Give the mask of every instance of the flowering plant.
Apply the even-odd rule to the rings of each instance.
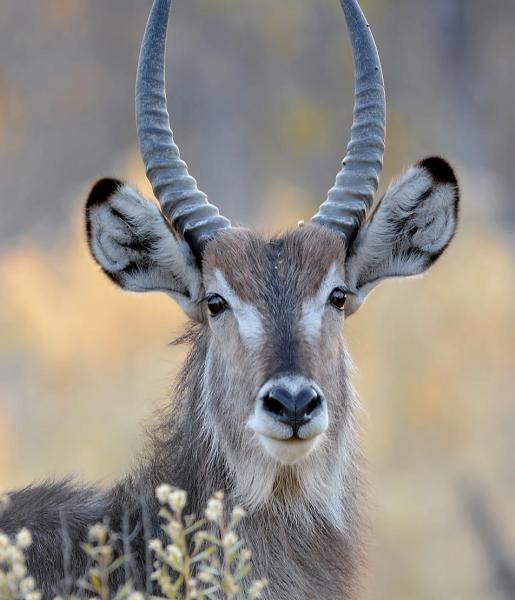
[[[148,547],[153,559],[153,570],[151,577],[159,591],[151,600],[186,600],[201,599],[254,600],[259,598],[267,584],[265,579],[251,581],[246,592],[244,584],[249,573],[251,555],[237,535],[236,528],[245,516],[244,510],[237,505],[226,518],[223,492],[218,492],[208,501],[204,518],[198,519],[194,516],[183,514],[188,500],[186,493],[163,483],[156,490],[156,496],[161,506],[159,514],[163,520],[161,537],[150,540]],[[121,536],[112,532],[106,524],[98,523],[89,528],[89,540],[81,546],[88,556],[90,567],[83,577],[75,583],[81,597],[85,594],[99,600],[145,600],[146,594],[135,589],[130,580],[116,590],[110,590],[110,574],[122,567],[129,557],[115,555],[114,546]],[[28,529],[22,528],[13,539],[0,531],[0,599],[5,600],[42,600],[42,594],[36,588],[36,583],[27,570],[27,564],[24,552],[32,543],[32,537]],[[9,501],[7,496],[0,496],[0,513]],[[72,593],[66,600],[76,600],[78,596]],[[62,596],[53,600],[65,600]]]

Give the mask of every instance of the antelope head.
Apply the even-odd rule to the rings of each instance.
[[[369,292],[385,278],[421,275],[443,253],[456,231],[459,194],[456,178],[450,165],[441,158],[427,158],[408,169],[390,188],[372,211],[383,159],[385,132],[385,95],[380,61],[372,34],[356,0],[341,0],[353,46],[355,69],[355,110],[350,143],[335,183],[312,221],[274,239],[265,239],[248,230],[232,227],[200,190],[181,159],[170,128],[164,84],[166,32],[171,0],[155,0],[143,39],[136,84],[136,112],[139,143],[147,174],[160,207],[142,198],[133,187],[113,179],[100,180],[91,191],[86,208],[87,233],[92,254],[105,273],[122,289],[140,292],[160,290],[170,295],[203,332],[201,397],[199,405],[201,427],[217,454],[223,456],[247,504],[257,504],[278,485],[271,472],[299,473],[312,466],[312,477],[298,484],[312,490],[321,486],[321,472],[338,476],[335,452],[344,457],[351,452],[354,404],[342,323],[361,306]]]

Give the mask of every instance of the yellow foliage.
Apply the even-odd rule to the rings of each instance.
[[[44,368],[65,368],[73,364],[88,365],[102,370],[116,368],[123,364],[136,347],[141,350],[154,339],[163,323],[181,322],[182,316],[177,307],[164,297],[125,298],[100,272],[89,256],[83,234],[76,231],[67,247],[46,251],[26,243],[4,256],[0,264],[1,302],[9,315],[11,339],[3,341],[12,344],[12,335],[43,363]]]

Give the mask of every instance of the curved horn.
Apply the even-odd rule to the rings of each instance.
[[[355,94],[354,117],[351,136],[341,170],[338,174],[334,186],[328,193],[328,197],[312,220],[316,223],[335,229],[344,236],[347,246],[351,244],[372,205],[383,163],[386,112],[384,84],[379,56],[370,28],[356,0],[341,0],[353,48],[355,75]]]
[[[205,194],[198,189],[195,179],[189,175],[186,163],[181,160],[179,150],[174,141],[167,109],[165,86],[165,57],[167,26],[171,4],[171,0],[154,0],[146,28],[140,52],[136,85],[136,118],[139,144],[147,175],[164,214],[170,221],[175,231],[188,243],[196,257],[199,261],[205,243],[219,231],[230,227],[230,222],[224,217],[220,215],[217,208],[209,203]]]

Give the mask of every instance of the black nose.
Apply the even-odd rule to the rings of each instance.
[[[293,394],[284,387],[273,387],[266,395],[263,400],[264,409],[272,415],[275,419],[292,427],[293,431],[293,435],[296,435],[300,427],[310,421],[314,413],[322,404],[322,399],[314,388],[310,386],[306,386],[299,390],[297,393]]]

